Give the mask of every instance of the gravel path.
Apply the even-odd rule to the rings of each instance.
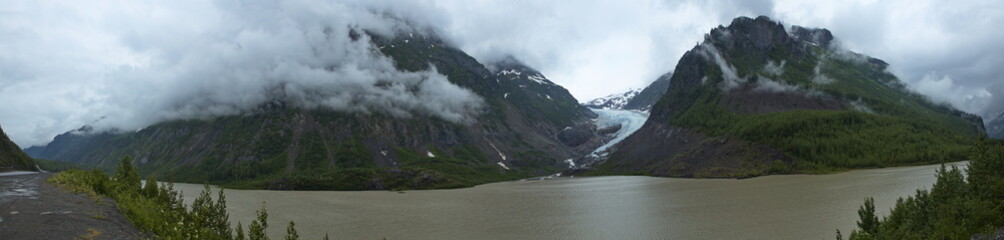
[[[143,236],[129,223],[127,219],[116,210],[115,204],[111,199],[102,198],[98,203],[84,194],[73,194],[45,182],[53,174],[45,173],[0,176],[0,239],[138,239]]]

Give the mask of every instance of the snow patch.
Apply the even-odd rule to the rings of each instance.
[[[36,174],[39,172],[25,171],[14,171],[10,172],[6,172],[0,173],[0,177],[9,176],[27,175],[32,174]]]
[[[508,92],[504,94],[504,98],[507,98],[509,94]]]
[[[503,161],[505,161],[507,159],[506,155],[501,152],[494,144],[489,141],[489,145],[496,151]],[[485,139],[486,141],[488,140],[486,139]]]
[[[568,164],[569,164],[569,168],[575,168],[576,166],[575,161],[574,163],[574,159],[570,158],[563,161]]]
[[[522,75],[522,72],[515,70],[504,70],[500,72],[499,71],[498,75],[514,75],[518,76]]]
[[[528,76],[528,79],[532,81],[539,83],[537,84],[547,85],[552,84],[546,78],[539,74],[535,74]]]
[[[388,153],[386,150],[384,150],[380,151],[381,154],[386,157]]]
[[[506,170],[510,170],[510,168],[509,168],[502,162],[497,162],[497,166],[498,165],[504,169]]]
[[[434,155],[431,151],[427,151],[427,156],[431,158],[435,158],[436,157],[435,154]]]

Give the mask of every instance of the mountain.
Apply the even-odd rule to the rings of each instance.
[[[639,89],[631,89],[626,92],[617,94],[613,94],[591,100],[581,104],[587,107],[595,109],[605,109],[603,110],[611,109],[616,110],[625,109],[623,108],[643,90]]]
[[[706,35],[704,41],[682,56],[669,81],[672,85],[652,108],[650,117],[642,128],[617,145],[607,161],[597,166],[593,174],[636,174],[683,177],[744,177],[778,173],[828,172],[839,169],[966,160],[966,150],[984,131],[980,117],[929,101],[926,97],[910,91],[900,80],[886,70],[889,63],[834,46],[831,32],[824,29],[792,27],[791,33],[781,24],[762,16],[755,18],[742,17],[734,19],[728,27],[719,26]]]
[[[560,161],[587,153],[589,146],[571,147],[557,139],[562,130],[587,123],[595,115],[560,86],[553,83],[540,73],[512,58],[486,65],[431,34],[408,32],[387,36],[354,30],[348,33],[356,41],[370,41],[402,71],[425,71],[433,68],[454,84],[471,91],[483,98],[485,106],[470,122],[459,123],[419,114],[406,118],[380,113],[339,112],[323,109],[305,109],[280,101],[269,103],[250,113],[209,119],[179,120],[159,123],[134,132],[99,132],[87,127],[57,136],[46,146],[26,149],[35,157],[73,162],[109,168],[124,155],[132,155],[142,174],[153,174],[161,178],[171,176],[181,182],[207,182],[241,188],[362,190],[369,189],[419,189],[461,187],[495,181],[503,181],[550,174],[564,168],[566,164]]]
[[[24,153],[16,144],[11,141],[0,127],[0,172],[13,171],[38,171],[38,170],[31,157]]]
[[[670,80],[672,76],[671,72],[662,75],[648,86],[631,99],[628,103],[624,105],[624,109],[647,111],[659,100],[669,87]]]
[[[1004,139],[1004,113],[1001,113],[986,124],[986,129],[988,137],[993,138],[1000,139]]]
[[[671,73],[666,73],[653,82],[644,89],[632,89],[626,92],[617,94],[613,94],[603,97],[597,98],[587,102],[583,103],[584,106],[595,109],[614,110],[631,110],[648,111],[658,100],[665,92],[669,86],[669,80],[672,75]]]

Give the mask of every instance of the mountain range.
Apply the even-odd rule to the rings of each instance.
[[[368,34],[370,38],[352,37],[357,41],[370,41],[402,71],[426,71],[432,68],[447,77],[450,83],[472,91],[484,100],[485,107],[471,121],[459,123],[423,115],[402,118],[379,113],[354,113],[317,109],[305,109],[280,101],[265,104],[252,113],[206,119],[178,120],[159,123],[134,132],[99,131],[86,127],[60,135],[47,145],[25,149],[32,157],[66,161],[109,168],[121,157],[131,154],[141,173],[186,182],[207,182],[241,188],[362,190],[369,189],[417,189],[461,187],[495,181],[511,180],[549,174],[564,168],[566,164],[557,160],[575,157],[592,150],[588,143],[572,147],[558,140],[557,135],[562,130],[588,121],[597,115],[583,106],[565,89],[549,80],[539,72],[511,57],[484,64],[431,33],[401,32],[388,36],[353,30],[350,35]]]
[[[28,148],[25,152],[35,158],[57,160],[109,169],[123,156],[132,155],[141,173],[184,182],[206,182],[237,188],[328,190],[407,189],[449,188],[548,175],[570,169],[570,160],[582,158],[609,140],[622,126],[617,124],[598,129],[592,108],[645,111],[650,114],[643,127],[606,151],[607,155],[589,169],[572,169],[586,175],[633,174],[681,177],[745,177],[773,174],[829,172],[843,169],[954,161],[966,158],[965,150],[979,137],[986,134],[981,118],[932,101],[908,89],[898,78],[887,71],[887,62],[840,48],[830,30],[783,25],[763,16],[755,18],[740,17],[707,33],[703,42],[684,54],[671,72],[662,75],[645,88],[612,95],[580,104],[567,90],[512,56],[482,63],[432,33],[402,32],[386,35],[353,30],[347,33],[323,33],[355,35],[354,41],[369,41],[402,72],[437,71],[458,87],[470,90],[484,101],[484,105],[470,121],[458,122],[421,114],[403,117],[377,112],[364,113],[302,108],[278,98],[247,113],[213,118],[165,121],[136,131],[100,131],[88,126],[56,136],[48,145]],[[1000,118],[988,124],[990,132],[1000,134]]]
[[[607,161],[599,165],[593,174],[637,174],[682,177],[744,177],[778,173],[826,172],[838,169],[955,161],[966,158],[966,150],[984,131],[981,118],[931,101],[911,91],[895,76],[886,71],[888,64],[882,60],[841,49],[828,30],[794,26],[788,29],[767,17],[742,17],[734,19],[728,27],[719,26],[706,35],[704,41],[682,56],[669,81],[670,88],[652,107],[650,117],[642,128],[620,143]]]

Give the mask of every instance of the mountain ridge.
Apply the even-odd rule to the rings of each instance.
[[[179,120],[160,123],[135,132],[114,133],[78,131],[59,135],[47,146],[30,148],[26,151],[41,158],[62,160],[108,168],[121,156],[132,155],[141,173],[163,177],[174,176],[177,181],[214,183],[230,187],[321,190],[418,189],[460,187],[495,181],[511,180],[548,174],[560,169],[565,163],[558,160],[580,155],[587,146],[567,147],[555,137],[562,129],[588,120],[594,114],[582,106],[562,87],[552,83],[541,74],[517,61],[493,63],[494,73],[485,65],[430,33],[398,33],[393,36],[365,33],[379,52],[392,59],[396,68],[405,71],[425,71],[434,68],[451,83],[470,90],[483,98],[485,107],[468,123],[457,123],[422,115],[400,118],[377,112],[369,113],[338,112],[324,109],[301,109],[283,104],[273,104],[253,113],[198,120]],[[359,41],[367,39],[358,36],[353,38]],[[362,34],[354,30],[346,34]]]
[[[705,36],[705,41],[683,55],[673,73],[669,90],[652,108],[650,118],[641,129],[620,143],[608,161],[598,166],[595,174],[638,174],[681,177],[741,177],[780,173],[825,172],[835,169],[923,163],[964,159],[966,146],[982,133],[982,120],[977,116],[932,103],[921,95],[911,92],[894,76],[885,71],[886,62],[859,54],[833,48],[823,29],[804,29],[791,35],[782,24],[761,16],[756,18],[741,17],[734,19],[728,27],[718,26]],[[930,144],[918,144],[919,140]]]

